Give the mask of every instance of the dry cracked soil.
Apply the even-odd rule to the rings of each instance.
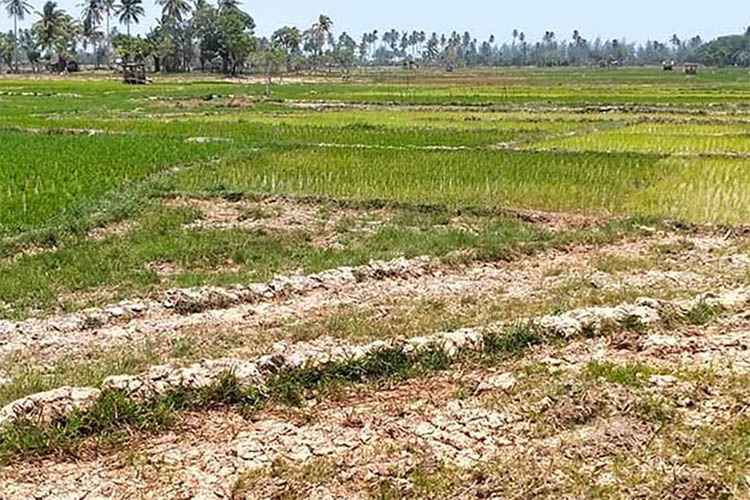
[[[488,364],[471,359],[420,377],[372,382],[312,395],[296,406],[271,404],[251,413],[223,406],[183,413],[174,427],[153,433],[136,433],[114,446],[89,438],[73,453],[10,461],[0,472],[1,500],[205,499],[538,498],[729,498],[747,495],[745,441],[736,435],[750,399],[750,316],[746,301],[726,308],[701,310],[674,324],[638,325],[600,336],[581,335],[532,346],[520,354]],[[6,386],[27,375],[15,369],[21,360],[51,374],[62,361],[85,364],[150,343],[153,365],[177,367],[212,358],[248,360],[294,348],[322,351],[449,330],[516,322],[590,306],[616,306],[645,296],[653,300],[694,300],[744,290],[750,264],[746,238],[720,231],[655,230],[611,243],[570,246],[500,262],[448,263],[428,256],[340,268],[317,274],[276,276],[272,281],[225,288],[182,289],[72,313],[0,323],[0,349]],[[173,205],[189,204],[205,215],[195,226],[285,229],[319,223],[322,246],[336,245],[334,227],[346,212],[322,219],[311,205],[267,201],[255,206],[176,199]],[[549,217],[538,222],[557,227],[598,223]],[[174,347],[189,338],[190,354],[181,356]],[[380,212],[361,227],[364,231],[389,215]]]

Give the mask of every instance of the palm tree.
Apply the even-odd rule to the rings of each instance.
[[[116,6],[115,13],[118,17],[119,23],[127,25],[127,35],[130,36],[131,32],[131,24],[138,24],[141,17],[145,15],[144,9],[142,6],[142,0],[121,0],[120,4]]]
[[[183,52],[183,57],[180,57],[181,36],[186,32],[180,28],[183,20],[192,10],[190,5],[187,0],[157,0],[157,3],[162,6],[161,28],[171,42],[172,46],[171,55],[171,63],[166,66],[168,70],[178,69],[181,66],[185,66],[186,61]]]
[[[240,0],[218,0],[217,7],[219,11],[235,10],[239,10],[240,4]]]
[[[188,14],[191,10],[190,4],[185,0],[157,0],[157,3],[162,6],[162,18],[165,20],[169,20],[178,22],[182,22],[184,16]]]
[[[282,47],[285,49],[287,58],[287,71],[291,71],[292,67],[292,56],[299,50],[299,46],[302,40],[302,36],[298,28],[286,26],[275,31],[271,37],[271,41],[274,46]]]
[[[675,51],[679,50],[681,47],[682,43],[680,39],[677,35],[678,34],[673,34],[671,40],[670,38],[670,42],[673,46]]]
[[[326,37],[329,37],[334,24],[330,17],[326,16],[328,15],[321,14],[318,19],[318,21],[312,26],[315,30],[326,35]]]
[[[331,42],[331,31],[333,26],[333,22],[328,16],[321,14],[318,19],[303,35],[305,42],[305,50],[309,50],[312,54],[313,66],[314,70],[319,60],[323,54],[323,49],[325,45],[326,41]]]
[[[81,8],[81,17],[90,19],[94,28],[98,27],[102,23],[104,16],[105,8],[102,0],[84,0],[86,1],[78,6]]]
[[[2,0],[2,3],[5,5],[8,15],[14,19],[14,42],[13,52],[15,63],[15,70],[17,73],[19,69],[18,52],[18,22],[24,20],[26,14],[30,13],[32,10],[32,6],[25,0]]]
[[[45,48],[48,54],[52,54],[52,48],[61,29],[65,12],[57,7],[57,3],[53,1],[47,1],[44,5],[42,10],[39,14],[40,18],[37,22],[34,27],[38,35],[41,46]]]
[[[105,6],[103,0],[84,0],[86,1],[78,6],[81,8],[81,15],[85,23],[89,24],[91,33],[96,33],[97,29],[101,24],[103,20],[105,11]],[[96,57],[96,66],[98,69],[100,65],[99,52],[96,37],[92,38],[94,53]]]
[[[115,0],[101,0],[103,9],[106,16],[106,34],[107,54],[108,58],[111,51],[111,38],[110,21],[111,15],[115,9]]]

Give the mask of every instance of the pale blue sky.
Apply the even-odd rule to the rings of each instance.
[[[469,30],[481,40],[492,33],[500,40],[510,39],[510,34],[514,27],[524,31],[531,40],[538,40],[546,29],[555,31],[559,38],[569,38],[573,29],[579,29],[586,39],[594,40],[595,36],[625,38],[636,41],[645,41],[648,37],[666,41],[674,32],[683,39],[699,34],[706,40],[722,34],[742,32],[750,23],[750,3],[746,0],[714,0],[697,8],[698,2],[671,0],[628,0],[621,2],[594,0],[540,0],[534,1],[512,0],[508,1],[474,0],[451,1],[445,0],[376,0],[367,2],[347,0],[285,0],[255,1],[245,0],[245,8],[255,17],[259,34],[268,34],[278,27],[287,24],[307,27],[321,11],[334,19],[336,33],[346,30],[356,38],[365,30],[377,29],[381,32],[390,28],[444,32]],[[159,13],[153,0],[144,0],[148,15],[139,30],[144,30]],[[59,5],[78,14],[80,0],[58,0]],[[5,31],[13,25],[4,10],[0,14],[0,30]],[[38,10],[44,0],[30,0]],[[31,23],[28,18],[24,25]]]

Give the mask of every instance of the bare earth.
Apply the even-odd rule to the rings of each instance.
[[[741,308],[705,326],[686,325],[534,347],[523,356],[491,366],[463,363],[426,378],[367,385],[305,402],[301,408],[272,406],[250,416],[229,408],[182,415],[176,428],[158,434],[134,436],[124,447],[87,441],[76,454],[12,463],[0,471],[0,499],[194,499],[337,498],[578,498],[593,488],[627,491],[636,475],[639,490],[626,498],[715,498],[726,489],[676,451],[692,428],[730,425],[746,389],[734,381],[750,369],[750,315]],[[175,290],[74,313],[0,323],[0,359],[9,364],[16,360],[51,370],[62,361],[95,359],[101,354],[152,342],[156,350],[187,336],[200,346],[198,353],[248,359],[300,342],[321,346],[357,344],[406,334],[423,335],[445,322],[465,327],[517,321],[554,310],[590,305],[615,305],[641,296],[670,299],[722,292],[744,286],[750,264],[745,238],[728,234],[674,230],[602,245],[579,245],[500,262],[448,263],[425,257],[336,269],[310,276],[293,274],[239,287]],[[372,231],[393,216],[388,210],[321,210],[313,204],[276,199],[240,203],[180,198],[169,201],[172,207],[194,209],[202,216],[190,226],[226,229],[288,231],[315,226],[321,247],[336,247],[337,227],[346,221],[353,231]],[[652,371],[636,377],[630,386],[591,376],[591,367],[604,362],[620,366],[646,365]],[[593,226],[602,221],[583,217],[522,212],[515,215],[553,229]],[[666,402],[680,418],[681,426],[672,428],[643,416],[654,401]],[[356,334],[329,326],[341,316],[374,326]],[[127,224],[115,224],[90,235],[99,239],[133,229]],[[158,352],[159,363],[176,365],[197,359],[179,359],[167,349]],[[176,272],[171,262],[151,263],[164,276]],[[474,230],[465,219],[450,222]],[[14,372],[2,378],[12,384]],[[233,340],[220,346],[219,337]],[[709,370],[713,376],[694,375]]]

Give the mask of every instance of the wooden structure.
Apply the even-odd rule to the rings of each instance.
[[[146,72],[145,65],[141,63],[132,63],[122,62],[123,80],[123,84],[140,85],[147,84],[148,80],[146,76]]]
[[[696,75],[698,72],[698,64],[694,63],[685,63],[684,66],[684,73],[688,75]]]

